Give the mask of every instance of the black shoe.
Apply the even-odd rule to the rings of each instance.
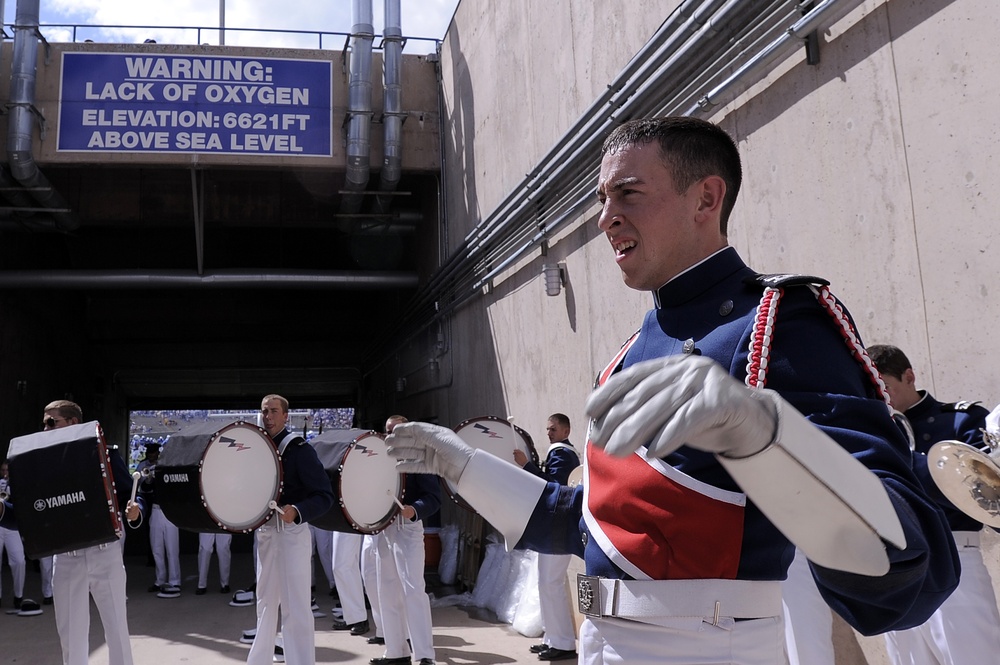
[[[389,658],[381,657],[371,658],[368,662],[372,665],[411,665],[411,661],[410,657],[406,656],[405,657]]]
[[[549,648],[547,644],[540,643],[538,644],[532,645],[529,647],[529,651],[534,654],[538,654],[544,651]]]
[[[370,625],[368,621],[364,620],[353,625],[350,630],[350,633],[355,636],[360,636],[370,632]]]
[[[14,608],[19,609],[21,608],[23,600],[22,597],[18,597],[16,595],[13,599],[13,604]]]
[[[373,636],[366,639],[367,644],[380,645],[384,645],[385,641],[383,637],[377,636]]]
[[[207,592],[207,588],[203,587],[197,587],[195,593],[197,595],[205,595]]]
[[[156,584],[152,584],[147,590],[147,592],[153,593],[161,591],[160,590],[160,586]]]
[[[435,661],[433,659],[429,658],[424,658],[419,660],[419,665],[436,665]]]
[[[43,605],[52,605],[53,603],[53,598],[50,596],[46,596],[44,597],[43,598]]]
[[[574,659],[578,658],[577,652],[574,650],[565,650],[554,648],[550,646],[538,654],[538,659],[548,661]]]
[[[231,593],[230,592],[230,587],[227,583],[226,585],[222,585],[220,588],[220,593],[225,594]]]

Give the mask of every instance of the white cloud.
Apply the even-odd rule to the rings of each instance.
[[[219,43],[220,3],[209,0],[41,0],[40,19],[43,24],[76,24],[75,37],[79,41],[89,38],[95,41],[141,42],[150,37],[161,43]],[[225,0],[226,45],[316,48],[320,45],[320,32],[349,34],[352,24],[352,0]],[[459,0],[401,0],[402,33],[407,37],[443,38]],[[43,28],[43,34],[52,42],[71,41],[74,37],[73,28]],[[373,22],[376,34],[382,33],[384,12],[382,0],[373,0]],[[414,39],[407,43],[406,52],[424,53],[434,50],[433,42]],[[347,37],[326,35],[322,37],[323,48],[340,49]],[[7,0],[5,22],[13,23],[17,0]],[[310,34],[251,32],[237,29],[302,31]],[[169,29],[165,26],[201,26],[203,31]],[[97,26],[147,26],[128,29],[97,29]]]

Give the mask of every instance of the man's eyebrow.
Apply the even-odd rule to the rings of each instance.
[[[599,185],[596,191],[597,196],[599,196],[603,193],[608,193],[617,191],[627,186],[636,184],[641,182],[640,178],[636,176],[626,176],[610,182]]]

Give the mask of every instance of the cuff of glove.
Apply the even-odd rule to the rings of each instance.
[[[720,463],[774,525],[812,561],[825,567],[868,575],[883,575],[888,569],[888,561],[882,538],[901,548],[905,548],[905,537],[894,508],[880,479],[783,399],[771,393],[778,408],[778,428],[773,443],[756,454],[739,459],[718,456]]]
[[[506,549],[510,552],[520,539],[538,500],[545,488],[547,482],[512,464],[478,448],[473,453],[457,485],[458,494],[504,537]]]

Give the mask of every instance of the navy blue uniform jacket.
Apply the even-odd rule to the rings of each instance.
[[[924,493],[914,472],[909,449],[883,401],[874,397],[874,384],[851,353],[835,323],[806,286],[787,287],[777,313],[766,387],[774,390],[881,478],[902,524],[908,546],[903,551],[887,545],[892,569],[882,577],[863,576],[811,566],[817,585],[826,602],[854,628],[867,635],[921,625],[956,587],[960,565],[944,514]],[[624,359],[624,365],[689,351],[711,357],[742,382],[747,374],[747,349],[763,286],[733,248],[725,248],[670,281],[654,294],[657,307],[646,314],[639,336]],[[550,482],[541,496],[518,546],[548,553],[574,553],[584,557],[588,575],[627,578],[590,536],[583,518],[583,487],[565,488]],[[734,534],[740,547],[736,579],[784,580],[795,548],[748,499],[741,534]],[[727,491],[742,491],[711,454],[683,446],[665,459],[669,465],[696,480]],[[611,478],[612,488],[602,488],[602,493],[624,503],[630,491],[627,479]]]

